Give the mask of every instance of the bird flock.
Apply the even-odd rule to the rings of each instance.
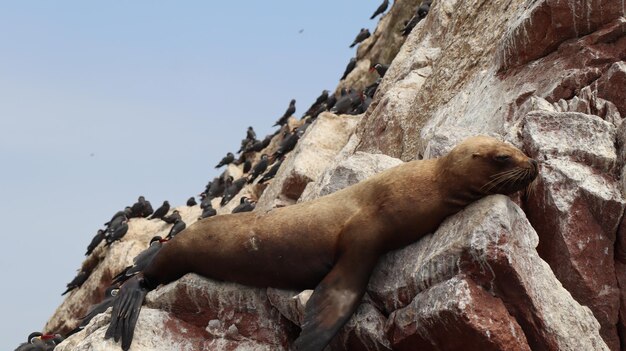
[[[296,100],[292,98],[285,112],[273,126],[279,126],[278,130],[259,141],[252,126],[247,129],[245,137],[241,142],[237,157],[230,151],[215,165],[217,169],[231,165],[240,168],[242,176],[235,180],[228,168],[219,176],[209,181],[202,192],[198,195],[202,211],[199,220],[217,215],[217,211],[213,206],[213,200],[219,198],[219,206],[224,208],[246,185],[258,187],[261,193],[268,182],[274,178],[289,152],[293,150],[306,130],[322,112],[357,115],[365,112],[369,106],[380,83],[390,64],[376,63],[370,67],[370,72],[376,72],[379,77],[375,82],[361,91],[343,88],[336,94],[331,94],[328,90],[324,90],[302,116],[296,127],[290,128],[290,120],[296,112]],[[133,264],[125,268],[112,278],[111,284],[106,290],[100,302],[90,307],[78,326],[64,336],[67,337],[85,328],[91,319],[112,305],[119,288],[123,283],[146,268],[162,247],[171,239],[187,227],[179,212],[175,208],[172,213],[168,200],[155,210],[143,196],[139,196],[137,202],[117,212],[105,224],[105,229],[99,229],[87,247],[86,256],[90,256],[101,243],[105,248],[122,239],[129,230],[128,221],[133,218],[145,218],[149,220],[161,220],[171,227],[166,237],[155,236],[150,241],[147,248],[138,254],[133,260]],[[44,334],[40,332],[33,332],[28,336],[27,341],[17,347],[15,351],[50,351],[65,338],[60,334]],[[409,20],[405,21],[400,33],[405,38],[428,13],[433,0],[424,0]],[[91,272],[82,268],[73,280],[67,284],[62,296],[79,287],[87,280]],[[257,199],[243,195],[231,213],[254,211]],[[371,36],[370,30],[362,28],[349,47],[353,48]],[[357,66],[357,57],[352,57],[339,81],[344,81]],[[384,0],[369,19],[373,19],[385,12],[389,6],[389,0]],[[192,195],[185,204],[190,207],[198,205],[196,198]],[[268,147],[275,140],[275,144],[272,148]]]

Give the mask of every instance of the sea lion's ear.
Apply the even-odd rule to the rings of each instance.
[[[476,152],[472,154],[472,158],[476,158],[481,156],[482,155],[478,152]]]

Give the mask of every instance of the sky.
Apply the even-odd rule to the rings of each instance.
[[[202,191],[205,184],[219,173],[214,167],[228,151],[236,152],[248,126],[253,126],[259,138],[274,131],[271,126],[284,112],[294,97],[299,117],[324,89],[333,90],[355,50],[347,48],[362,27],[374,29],[378,20],[368,20],[381,1],[376,0],[260,1],[50,1],[19,1],[0,1],[0,203],[3,243],[0,247],[0,271],[3,281],[0,297],[1,350],[13,350],[33,331],[39,331],[63,299],[60,295],[83,262],[85,249],[98,229],[117,211],[144,195],[156,209],[165,199],[175,206],[183,205],[189,197]]]

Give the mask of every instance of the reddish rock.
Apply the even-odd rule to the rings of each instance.
[[[225,338],[237,341],[248,340],[269,345],[274,345],[286,348],[290,343],[294,335],[293,326],[272,306],[267,298],[265,289],[247,287],[234,283],[218,282],[192,274],[187,274],[180,279],[170,284],[163,286],[149,294],[146,299],[145,307],[158,309],[168,312],[174,318],[207,331],[212,337]]]
[[[533,3],[509,30],[507,36],[503,42],[501,51],[503,55],[500,59],[500,69],[507,69],[511,67],[521,65],[544,56],[556,49],[558,45],[569,39],[583,36],[624,15],[624,5],[620,1],[606,0],[572,1],[542,0]]]
[[[563,112],[559,113],[540,111],[531,111],[524,119],[524,139],[530,156],[537,158],[565,158],[592,166],[602,173],[614,174],[617,161],[617,156],[615,148],[616,130],[614,125],[603,120],[597,116],[570,112]]]
[[[368,287],[369,294],[389,313],[407,306],[416,295],[434,286],[461,274],[491,292],[503,302],[509,314],[513,316],[522,329],[532,350],[609,350],[598,334],[599,326],[589,309],[578,304],[556,278],[550,268],[538,255],[535,249],[538,242],[537,236],[521,210],[506,197],[499,195],[488,197],[473,204],[445,221],[433,236],[427,237],[412,245],[387,255],[382,259],[373,274]]]
[[[614,103],[622,116],[626,118],[626,92],[623,87],[626,87],[626,64],[622,61],[613,63],[606,73],[599,79],[597,89],[599,96]]]
[[[489,351],[510,350],[531,351],[522,329],[509,313],[501,300],[493,296],[472,281],[464,278],[456,277],[431,287],[416,296],[408,306],[392,313],[387,324],[387,330],[394,350],[461,350],[468,349]]]
[[[542,163],[536,194],[528,202],[529,219],[540,237],[538,251],[541,257],[549,263],[559,280],[578,302],[591,308],[602,327],[601,332],[604,339],[612,350],[619,350],[619,340],[615,326],[618,320],[619,300],[619,291],[615,275],[613,248],[618,224],[624,210],[624,202],[614,180],[580,164],[563,160],[553,159]]]

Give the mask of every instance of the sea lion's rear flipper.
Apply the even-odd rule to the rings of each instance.
[[[327,275],[318,285],[306,305],[304,319],[302,326],[302,332],[294,344],[295,351],[321,351],[328,344],[338,331],[350,318],[359,305],[364,294],[371,272],[377,261],[378,254],[369,250],[351,247],[349,251],[343,255]]]
[[[147,288],[143,277],[136,275],[130,279],[121,287],[113,305],[110,324],[105,335],[105,340],[113,337],[116,342],[122,339],[122,350],[129,350],[133,338],[135,326],[145,297],[149,289]]]

